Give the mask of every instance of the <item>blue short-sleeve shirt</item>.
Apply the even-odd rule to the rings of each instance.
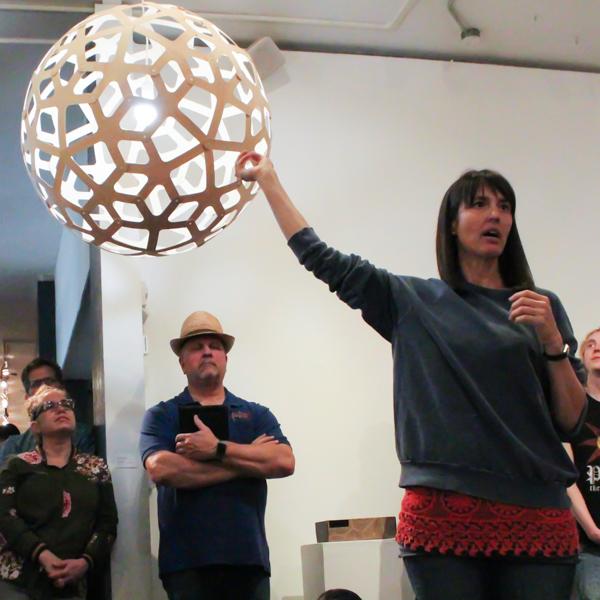
[[[270,574],[269,554],[264,525],[267,491],[266,480],[256,478],[237,478],[230,481],[199,489],[178,489],[170,486],[158,485],[158,515],[160,535],[159,552],[159,575],[209,565],[258,565]],[[140,440],[140,452],[143,463],[153,453],[164,450],[175,452],[175,438],[179,431],[178,407],[195,403],[186,387],[183,392],[169,401],[162,402],[147,410],[143,421]],[[289,444],[276,419],[269,409],[259,404],[243,400],[227,390],[224,403],[229,409],[229,439],[237,443],[250,443],[262,434],[271,435],[282,443]]]

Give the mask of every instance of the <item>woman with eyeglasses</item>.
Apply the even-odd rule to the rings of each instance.
[[[36,357],[25,366],[21,374],[21,378],[27,399],[35,394],[44,385],[52,387],[63,387],[63,375],[60,366],[53,361],[40,357]],[[30,429],[21,434],[12,436],[0,447],[0,466],[9,456],[32,450],[36,447],[35,437]],[[74,435],[74,442],[80,452],[95,453],[95,440],[91,429],[86,423],[77,423]]]
[[[352,308],[360,309],[364,320],[391,344],[394,362],[394,411],[397,451],[401,464],[400,486],[404,488],[397,539],[413,589],[419,600],[567,600],[570,596],[578,548],[577,531],[566,490],[578,474],[560,442],[578,433],[586,405],[581,362],[575,356],[576,342],[566,313],[557,295],[535,286],[515,222],[516,199],[512,186],[501,174],[487,170],[466,172],[449,187],[439,208],[436,239],[439,279],[395,275],[356,256],[343,254],[322,242],[290,200],[269,158],[249,151],[238,158],[236,170],[241,180],[258,182],[289,245],[301,263]]]
[[[43,385],[27,402],[27,410],[31,420],[31,428],[38,441],[37,449],[11,457],[0,472],[0,599],[5,600],[43,600],[57,598],[79,600],[85,598],[86,574],[92,569],[100,567],[109,554],[116,535],[117,514],[110,474],[104,461],[96,455],[77,453],[72,440],[76,424],[73,402],[63,389]]]

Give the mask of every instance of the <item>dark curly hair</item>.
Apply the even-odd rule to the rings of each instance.
[[[345,589],[331,589],[322,593],[316,600],[361,600],[361,598],[355,593],[349,590]]]
[[[29,395],[30,391],[30,381],[29,374],[34,370],[45,366],[50,368],[54,371],[55,377],[61,385],[63,382],[63,375],[62,370],[58,364],[51,360],[39,357],[37,357],[27,364],[23,369],[21,375],[21,380],[25,390]]]

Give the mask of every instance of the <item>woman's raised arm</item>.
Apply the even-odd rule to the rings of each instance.
[[[299,231],[309,226],[305,219],[292,202],[287,193],[280,182],[271,160],[267,157],[253,151],[240,154],[236,163],[236,175],[246,181],[257,181],[264,193],[283,233],[287,241]],[[247,166],[249,162],[253,166]]]
[[[329,289],[352,308],[361,310],[364,320],[386,339],[391,340],[393,325],[395,318],[396,306],[413,295],[398,292],[402,285],[399,281],[396,286],[398,297],[394,298],[391,289],[391,281],[396,279],[386,271],[377,267],[353,254],[346,255],[328,246],[321,241],[292,202],[280,182],[270,159],[255,152],[247,152],[240,155],[236,163],[236,175],[246,181],[257,181],[265,194],[282,232],[288,241],[293,237],[289,245],[303,266],[321,280],[328,284]]]

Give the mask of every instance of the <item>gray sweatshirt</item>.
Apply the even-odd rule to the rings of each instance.
[[[511,296],[516,289],[492,289],[466,284],[456,291],[440,280],[393,275],[354,255],[345,255],[323,243],[312,229],[306,228],[289,239],[289,245],[302,264],[352,308],[360,309],[365,321],[392,344],[394,367],[394,409],[397,453],[401,463],[400,486],[425,486],[459,492],[496,501],[534,507],[569,507],[565,488],[576,480],[577,473],[560,441],[577,432],[561,432],[553,421],[550,409],[550,382],[542,347],[532,327],[511,322],[508,317]],[[549,297],[559,330],[571,349],[570,359],[580,380],[584,378],[581,362],[575,357],[576,343],[568,317],[558,297],[551,292],[535,289]]]

